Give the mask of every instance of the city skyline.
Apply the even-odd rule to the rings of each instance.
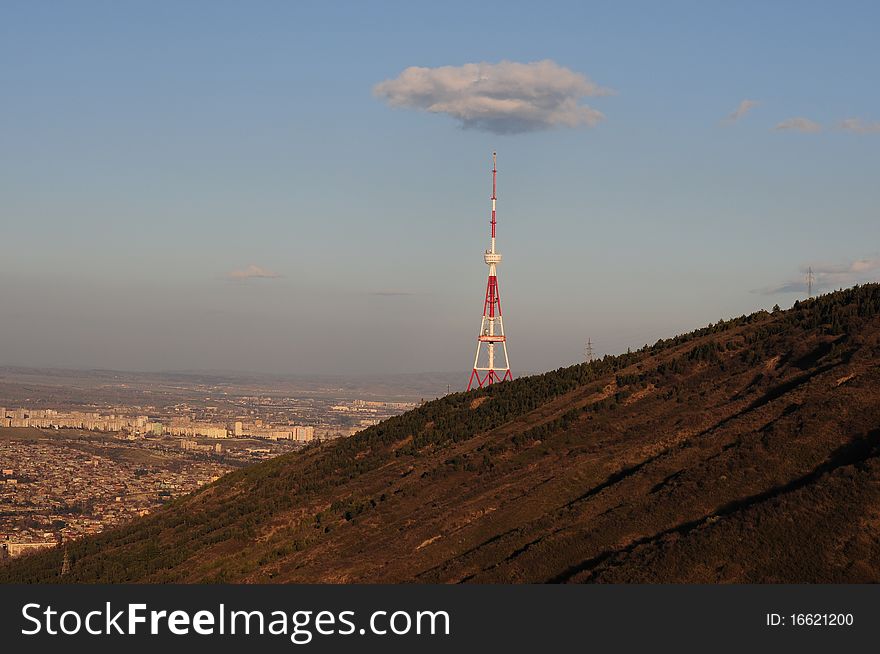
[[[0,76],[6,91],[0,126],[0,307],[0,365],[131,370],[235,370],[293,374],[374,374],[460,370],[464,385],[472,362],[474,317],[480,305],[492,151],[499,154],[498,218],[505,260],[500,276],[518,375],[579,362],[588,336],[599,354],[623,352],[703,324],[806,297],[806,267],[813,267],[815,293],[878,278],[880,249],[876,242],[880,94],[872,83],[878,49],[872,27],[880,9],[868,2],[843,15],[831,3],[714,5],[578,4],[437,7],[261,4],[259,9],[211,4],[46,6],[20,2],[0,9]],[[460,90],[474,76],[496,85],[488,92]],[[515,110],[485,105],[500,96],[519,104]],[[560,311],[560,294],[574,299]],[[520,103],[530,93],[542,103]]]

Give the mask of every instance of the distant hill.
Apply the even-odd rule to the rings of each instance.
[[[1,582],[880,582],[880,286],[873,283],[798,303],[789,311],[761,312],[715,324],[634,352],[433,401],[348,439],[319,445],[236,472],[129,525],[69,545],[71,573],[60,578],[62,552],[54,549],[0,565]]]
[[[360,375],[290,375],[213,371],[139,372],[107,370],[86,370],[0,366],[0,406],[16,406],[23,403],[63,402],[90,405],[100,399],[111,404],[149,404],[159,392],[167,399],[172,396],[203,398],[206,392],[217,393],[291,395],[306,395],[320,397],[349,397],[372,400],[413,402],[442,395],[450,388],[463,391],[468,377],[460,373],[442,372]],[[151,394],[147,402],[143,401],[146,392]]]

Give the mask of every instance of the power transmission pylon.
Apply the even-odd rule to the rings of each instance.
[[[70,563],[69,552],[66,546],[65,546],[63,555],[63,559],[61,571],[61,576],[64,576],[69,573],[71,568]]]

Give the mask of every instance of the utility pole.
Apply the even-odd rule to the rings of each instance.
[[[593,354],[593,346],[591,340],[589,337],[585,347],[585,359],[587,363],[592,362],[594,357]]]
[[[814,276],[811,265],[808,269],[808,272],[806,278],[808,289],[808,298],[812,298],[812,292],[813,288]]]

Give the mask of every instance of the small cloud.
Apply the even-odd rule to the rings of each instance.
[[[747,99],[741,101],[736,110],[729,114],[722,122],[728,124],[735,123],[746,115],[752,109],[760,104],[760,101]]]
[[[520,133],[559,127],[593,127],[605,118],[601,112],[579,102],[581,98],[612,95],[614,91],[597,85],[584,75],[559,65],[550,59],[528,63],[502,61],[498,63],[473,63],[456,66],[406,68],[399,76],[376,84],[372,92],[391,106],[446,114],[458,120],[463,128],[482,130],[498,134]]]
[[[865,273],[874,271],[880,269],[880,259],[862,259],[854,262],[848,267],[847,272],[858,273]]]
[[[880,133],[880,122],[865,123],[860,118],[850,118],[843,120],[837,128],[861,134]]]
[[[880,258],[872,258],[870,259],[861,259],[842,265],[822,265],[812,266],[813,272],[816,276],[835,277],[855,276],[880,270]],[[802,267],[802,272],[808,272],[809,267]]]
[[[751,292],[763,295],[771,295],[793,293],[806,293],[808,289],[808,285],[806,281],[790,281],[781,284],[754,290]]]
[[[833,265],[821,264],[812,266],[813,282],[813,289],[817,291],[848,287],[860,283],[876,280],[880,275],[880,258],[870,258],[857,260],[841,265]],[[752,292],[768,295],[787,293],[805,293],[808,289],[807,276],[810,270],[810,266],[801,266],[801,279],[792,280],[773,286],[757,290]]]
[[[230,271],[227,275],[227,279],[234,280],[242,280],[254,278],[271,279],[279,278],[280,275],[257,265],[252,264],[243,269]]]
[[[821,131],[821,125],[804,117],[794,117],[785,120],[777,124],[774,129],[777,130],[793,130],[806,133],[816,133]]]

